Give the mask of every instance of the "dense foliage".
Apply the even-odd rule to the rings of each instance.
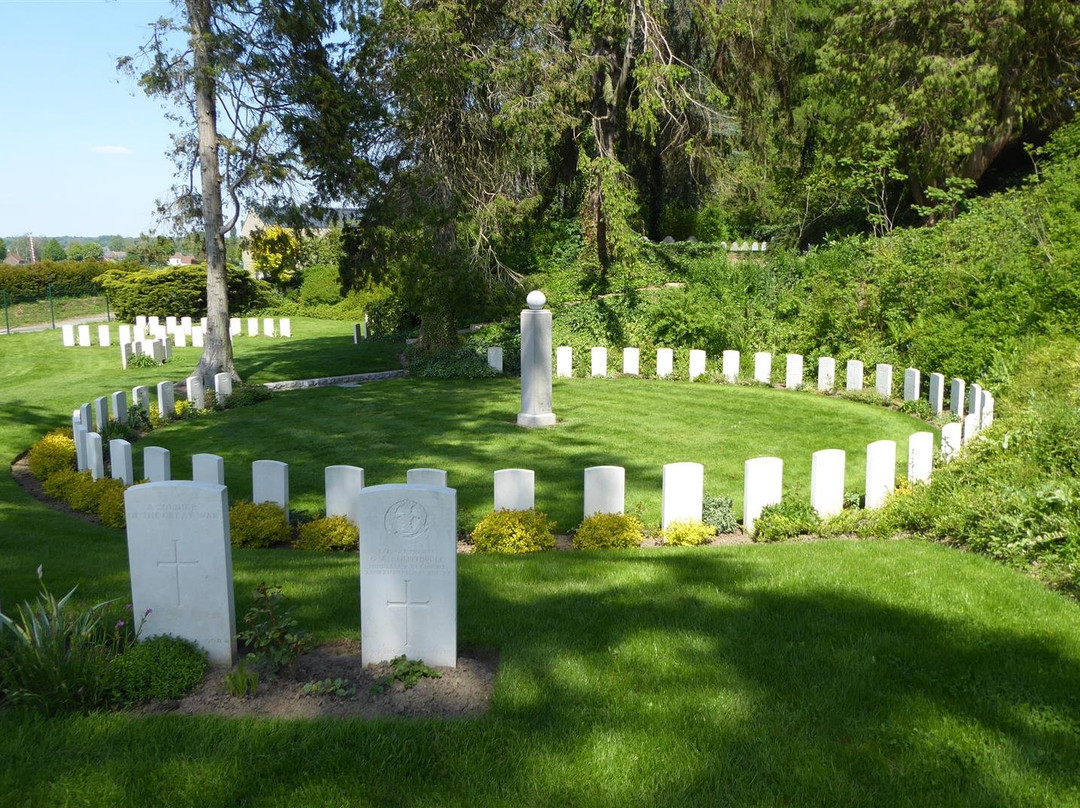
[[[153,269],[113,266],[95,279],[107,290],[118,318],[133,321],[136,315],[178,316],[182,314],[197,317],[206,315],[206,270],[204,266],[192,265]],[[255,279],[238,267],[229,267],[227,271],[229,310],[234,315],[265,306],[268,292],[267,285]]]
[[[48,295],[50,285],[54,296],[72,296],[89,294],[96,287],[98,276],[117,265],[97,260],[71,261],[51,261],[45,260],[34,264],[7,266],[0,266],[0,290],[6,291],[11,299],[41,299]]]

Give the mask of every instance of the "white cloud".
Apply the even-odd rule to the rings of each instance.
[[[117,155],[129,155],[134,154],[134,150],[124,146],[105,145],[101,146],[95,146],[91,147],[91,151],[98,154]]]

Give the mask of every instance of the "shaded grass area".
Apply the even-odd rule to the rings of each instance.
[[[105,296],[88,296],[86,297],[57,297],[53,299],[51,309],[49,299],[17,301],[10,301],[6,313],[7,320],[2,319],[5,312],[0,308],[0,327],[8,326],[13,329],[26,326],[51,325],[54,319],[58,323],[67,319],[83,318],[87,321],[98,320],[104,322],[108,314],[108,304]]]

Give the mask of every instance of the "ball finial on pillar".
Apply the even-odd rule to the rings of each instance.
[[[527,304],[531,310],[540,310],[546,304],[546,297],[542,291],[534,290],[528,294],[526,300]]]

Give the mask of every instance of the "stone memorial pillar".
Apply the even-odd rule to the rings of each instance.
[[[532,291],[527,298],[528,310],[522,311],[520,317],[521,345],[521,410],[517,417],[518,425],[526,428],[549,426],[556,424],[556,417],[552,410],[552,315],[550,310],[542,309],[547,299],[541,291]]]

